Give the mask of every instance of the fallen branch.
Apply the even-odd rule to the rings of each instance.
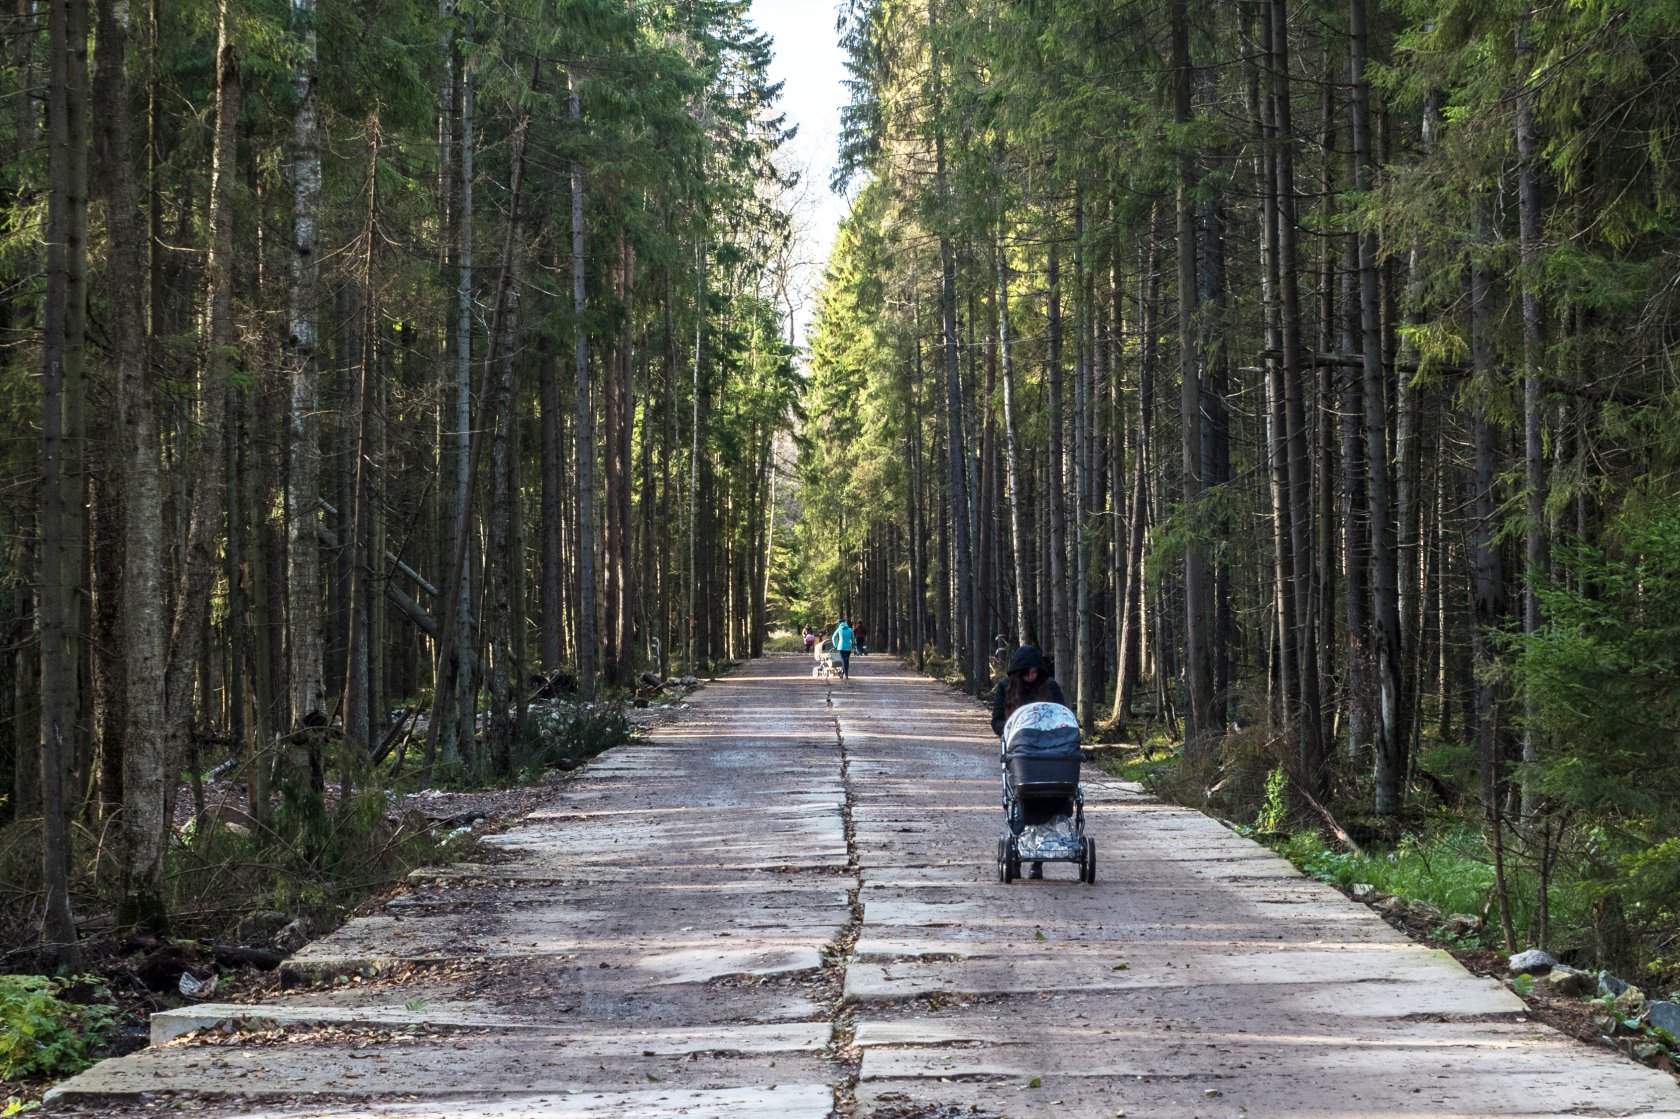
[[[1365,857],[1361,847],[1339,823],[1330,811],[1317,800],[1303,785],[1298,783],[1296,787],[1301,796],[1319,813],[1335,836],[1356,856]]]

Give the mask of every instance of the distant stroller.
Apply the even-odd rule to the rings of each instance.
[[[830,641],[819,639],[816,643],[814,658],[813,677],[823,679],[835,679],[843,677],[843,663],[839,650],[835,649]]]
[[[1024,704],[1008,718],[1001,743],[1002,799],[1008,831],[997,842],[998,879],[1006,884],[1021,876],[1022,862],[1072,862],[1078,865],[1078,880],[1090,884],[1096,881],[1096,842],[1084,835],[1083,796],[1080,780],[1079,726],[1074,713],[1060,703],[1040,702]]]

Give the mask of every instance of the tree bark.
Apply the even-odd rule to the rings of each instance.
[[[1028,640],[1027,597],[1027,573],[1022,528],[1020,460],[1020,441],[1016,415],[1013,351],[1009,330],[1008,264],[1006,251],[1000,227],[995,253],[999,344],[1003,398],[1006,478],[1008,494],[1010,547],[1013,572],[1014,600],[1013,627],[1016,644],[1025,644]]]
[[[1314,580],[1310,471],[1300,340],[1301,318],[1297,269],[1294,152],[1286,0],[1270,0],[1272,74],[1276,133],[1277,269],[1280,304],[1286,466],[1287,470],[1292,590],[1296,612],[1289,640],[1296,650],[1299,701],[1295,716],[1299,777],[1313,794],[1323,797],[1329,778],[1322,740],[1320,687],[1312,610]]]
[[[74,964],[79,957],[76,926],[70,900],[69,766],[77,744],[76,661],[73,642],[75,605],[63,575],[64,565],[74,563],[67,456],[71,441],[67,420],[74,407],[66,397],[80,386],[67,368],[71,360],[70,311],[74,247],[70,243],[75,205],[70,117],[74,103],[71,88],[77,55],[72,40],[75,0],[50,0],[47,120],[49,167],[45,299],[42,323],[42,415],[38,624],[40,647],[40,768],[45,900],[42,933],[51,954],[63,964]]]
[[[1125,586],[1120,607],[1118,654],[1113,718],[1117,728],[1123,728],[1130,716],[1131,703],[1140,672],[1143,624],[1143,556],[1148,517],[1148,482],[1152,453],[1155,378],[1158,355],[1160,264],[1160,203],[1151,208],[1147,242],[1139,284],[1139,346],[1137,423],[1133,431],[1133,470],[1131,487]]]
[[[319,492],[319,373],[317,368],[319,263],[317,248],[320,231],[322,182],[317,74],[316,0],[291,0],[292,31],[299,43],[299,55],[293,71],[295,105],[290,155],[293,196],[289,332],[284,351],[289,385],[287,509],[288,519],[288,620],[292,726],[324,724],[326,708],[319,556],[315,530]]]
[[[1380,815],[1397,816],[1402,808],[1409,741],[1404,721],[1407,711],[1404,701],[1396,539],[1397,527],[1390,480],[1389,440],[1384,388],[1383,343],[1379,307],[1377,241],[1374,231],[1358,234],[1360,314],[1369,531],[1372,559],[1379,732],[1376,747],[1375,809]],[[1375,163],[1372,151],[1369,88],[1365,75],[1366,38],[1366,0],[1350,0],[1350,79],[1353,89],[1351,107],[1356,188],[1363,194],[1372,190]]]
[[[1044,511],[1048,521],[1048,653],[1057,670],[1065,673],[1069,667],[1068,603],[1066,563],[1067,551],[1067,526],[1065,482],[1064,413],[1064,392],[1061,372],[1063,341],[1059,252],[1053,229],[1050,234],[1045,273],[1046,306],[1045,381],[1047,398],[1046,467],[1046,506]]]
[[[1518,155],[1517,185],[1521,271],[1521,299],[1525,505],[1524,550],[1523,633],[1534,634],[1541,628],[1540,587],[1546,576],[1547,551],[1545,535],[1546,484],[1544,462],[1542,399],[1543,323],[1539,289],[1541,269],[1541,216],[1537,159],[1538,140],[1530,85],[1533,49],[1527,38],[1527,12],[1518,33],[1518,63],[1523,72],[1515,101],[1515,136]],[[1537,801],[1531,769],[1541,758],[1532,706],[1523,729],[1522,748],[1521,808],[1523,825],[1531,824]]]
[[[956,584],[955,613],[960,622],[953,643],[956,660],[961,665],[971,694],[978,694],[982,683],[973,673],[968,643],[976,639],[970,629],[974,588],[971,577],[969,547],[970,535],[956,314],[956,280],[953,247],[949,233],[942,231],[940,236],[942,325],[948,429],[947,446],[952,518],[951,522]],[[935,134],[937,193],[947,210],[943,221],[949,221],[950,198],[947,177],[944,133],[941,126]],[[936,76],[935,111],[936,119],[941,111]]]
[[[581,163],[571,164],[570,201],[575,389],[574,404],[574,448],[576,503],[575,555],[578,572],[577,643],[580,686],[585,694],[593,694],[597,674],[596,593],[594,506],[595,501],[593,416],[588,365],[588,344],[585,317],[586,309],[584,225],[584,181]],[[574,76],[568,75],[569,115],[575,129],[581,120],[581,104]],[[692,641],[689,660],[692,666]]]
[[[1196,274],[1195,169],[1193,158],[1186,149],[1178,152],[1176,194],[1179,364],[1181,381],[1181,414],[1182,498],[1185,524],[1184,666],[1187,702],[1185,744],[1188,757],[1205,757],[1219,728],[1213,714],[1211,661],[1209,648],[1210,594],[1206,548],[1200,537],[1199,508],[1205,486],[1202,457],[1201,390],[1197,352],[1200,307]],[[1173,112],[1175,123],[1186,127],[1192,120],[1191,84],[1192,80],[1186,0],[1172,0],[1171,15]]]
[[[563,423],[559,377],[559,354],[552,331],[540,330],[537,335],[537,373],[540,409],[541,496],[540,619],[539,623],[541,668],[544,673],[556,672],[562,661],[563,586],[565,579],[565,559],[562,548]],[[539,269],[545,278],[556,270],[552,253],[544,253]]]

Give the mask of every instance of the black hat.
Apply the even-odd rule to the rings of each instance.
[[[1023,644],[1014,651],[1007,670],[1010,676],[1036,667],[1047,676],[1053,676],[1053,666],[1036,645]]]

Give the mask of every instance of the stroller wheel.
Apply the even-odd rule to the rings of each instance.
[[[1096,884],[1096,847],[1094,839],[1086,838],[1083,842],[1081,877],[1086,884]]]
[[[1021,869],[1018,845],[1016,839],[1012,836],[1005,841],[1005,859],[1004,882],[1008,883],[1021,876]]]
[[[1010,880],[1007,875],[1007,841],[1000,837],[997,846],[997,869],[999,881],[1006,883]]]

